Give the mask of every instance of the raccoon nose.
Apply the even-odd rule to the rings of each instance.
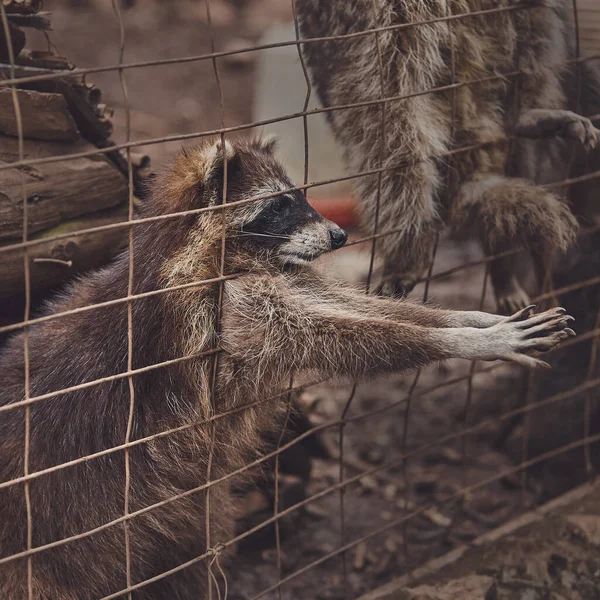
[[[342,229],[338,227],[330,230],[331,245],[334,250],[342,247],[347,242],[348,234]]]

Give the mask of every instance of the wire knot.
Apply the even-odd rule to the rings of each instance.
[[[222,553],[226,548],[225,544],[221,543],[217,543],[214,547],[209,547],[207,550],[207,554],[212,557],[208,565],[208,569],[209,575],[215,586],[216,587],[218,599],[222,599],[220,587],[212,569],[215,564],[223,580],[224,584],[224,593],[223,600],[227,600],[228,592],[228,583],[224,572],[219,562],[219,559]]]
[[[213,547],[208,548],[207,553],[211,556],[213,557],[211,561],[211,564],[220,557],[220,556],[225,549],[225,545],[222,543],[218,543]]]

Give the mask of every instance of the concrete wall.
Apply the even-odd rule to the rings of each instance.
[[[258,121],[267,120],[303,111],[307,91],[307,87],[296,45],[291,45],[259,52],[258,68],[254,106],[254,118]],[[324,113],[308,116],[309,162],[309,182],[323,181],[342,177],[345,173],[342,153],[331,132]],[[296,118],[271,124],[261,127],[262,134],[275,134],[279,141],[279,155],[293,180],[299,184],[303,183],[304,173],[304,135],[302,118]],[[267,44],[295,40],[294,25],[290,23],[272,26],[258,43]],[[351,185],[345,182],[310,189],[309,195],[315,197],[346,195]],[[308,110],[319,107],[319,101],[313,88]]]

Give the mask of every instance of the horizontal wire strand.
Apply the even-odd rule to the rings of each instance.
[[[0,86],[19,85],[109,71],[199,61],[248,52],[288,46],[349,39],[378,32],[407,29],[414,27],[531,7],[534,2],[523,2],[510,6],[458,14],[419,22],[388,26],[351,34],[277,43],[249,48],[188,57],[50,73],[0,81]],[[210,131],[117,144],[109,147],[65,156],[23,160],[0,166],[0,170],[87,157],[138,146],[211,136],[321,113],[353,109],[413,98],[521,75],[522,70],[471,81],[457,83],[407,95],[301,112],[263,121]],[[590,379],[585,383],[566,391],[484,421],[457,434],[450,434],[428,445],[422,446],[398,459],[346,479],[288,508],[223,545],[229,546],[316,499],[353,483],[365,475],[392,468],[396,462],[405,460],[408,456],[467,434],[489,422],[495,423],[577,395],[600,385],[600,379]],[[205,489],[255,467],[311,435],[342,422],[338,421],[317,426],[281,448],[233,472],[179,495],[129,514],[84,533],[0,559],[0,564],[38,553],[88,536]],[[286,390],[276,395],[215,415],[204,421],[185,425],[142,438],[14,479],[0,484],[0,489],[35,479],[78,464],[192,428],[205,426],[229,415],[251,409],[290,392]],[[243,274],[238,273],[138,294],[129,294],[125,297],[0,327],[0,334],[54,319],[180,290],[232,280]],[[27,249],[34,246],[86,234],[139,225],[165,219],[229,208],[274,196],[270,194],[214,208],[193,210],[126,221],[42,239],[0,247],[0,253]],[[178,358],[77,385],[37,396],[0,408],[1,413],[50,398],[133,376],[144,372],[214,355],[223,350],[217,348],[197,354]],[[294,578],[366,540],[422,513],[426,506],[333,551],[282,579],[253,598],[257,600]],[[542,461],[582,445],[600,440],[600,434],[581,439],[529,460],[457,492],[449,497],[462,495]],[[210,556],[208,552],[171,570],[103,598],[107,600],[126,594],[183,569]],[[404,164],[291,188],[287,191],[300,190],[409,167]],[[423,279],[430,281],[522,251],[518,249],[454,267]],[[538,296],[535,301],[600,283],[599,276]],[[359,421],[395,408],[406,402],[406,397],[390,405],[347,418],[343,422]],[[546,185],[547,188],[560,188],[600,177],[599,171]],[[515,136],[501,136],[496,139],[449,152],[447,156],[509,141]],[[466,380],[469,376],[462,376],[425,389],[413,397],[419,397]],[[599,334],[597,328],[563,344],[562,348],[584,342]],[[347,246],[357,245],[399,232],[391,230],[350,242]],[[476,371],[475,376],[506,366],[501,363]],[[570,62],[575,64],[600,59],[599,55],[579,58]],[[300,390],[323,381],[318,381],[293,388]]]
[[[300,40],[292,40],[223,51],[207,53],[195,56],[124,63],[118,66],[112,65],[99,67],[81,68],[30,76],[0,80],[0,86],[20,85],[51,80],[64,77],[71,77],[120,70],[197,62],[209,60],[257,51],[331,41],[342,41],[366,36],[375,33],[403,30],[444,22],[519,10],[529,8],[535,3],[529,2],[518,2],[510,6],[460,13],[450,16],[380,27],[348,34],[310,38],[304,38]]]
[[[441,93],[488,82],[511,79],[525,74],[524,70],[517,70],[506,73],[495,74],[477,79],[460,82],[387,98],[365,101],[330,107],[323,107],[289,114],[250,123],[185,134],[177,134],[142,140],[111,145],[103,148],[65,155],[31,159],[0,165],[0,171],[39,164],[45,164],[71,160],[77,158],[85,158],[105,154],[119,150],[147,145],[153,145],[161,143],[209,137],[256,128],[262,126],[312,115],[377,105],[379,104],[405,100],[431,94]],[[600,59],[600,55],[570,60],[566,64],[577,64]]]
[[[282,579],[277,583],[254,596],[251,600],[258,600],[274,590],[328,560],[355,547],[359,544],[385,532],[436,507],[436,503],[429,503],[416,509],[409,514],[389,522],[385,525],[372,531],[365,535],[339,547]],[[517,466],[505,469],[490,477],[448,495],[444,500],[446,502],[474,492],[524,469],[559,455],[570,451],[584,445],[585,440],[577,440],[531,459]],[[207,552],[178,566],[130,587],[104,597],[100,600],[113,600],[120,596],[160,580],[191,566],[209,557],[211,552]],[[262,528],[262,523],[256,527],[241,534],[222,544],[225,549],[238,543]],[[600,433],[588,438],[589,444],[600,440]],[[280,518],[288,513],[281,511],[276,518]]]
[[[198,493],[210,487],[215,486],[266,462],[276,455],[299,443],[304,439],[324,429],[339,425],[339,420],[331,423],[320,425],[302,434],[293,440],[281,446],[278,450],[266,454],[250,463],[206,483],[130,513],[126,516],[122,516],[90,530],[25,551],[5,557],[0,559],[0,565],[14,560],[45,551],[85,538],[152,511],[182,499]],[[431,447],[456,439],[460,439],[463,435],[471,434],[489,422],[502,421],[520,414],[524,414],[545,406],[555,403],[589,390],[600,385],[600,377],[589,381],[564,392],[553,395],[541,401],[517,408],[492,419],[488,419],[468,429],[464,429],[457,433],[448,435],[431,443]],[[429,447],[425,445],[403,455],[402,461]],[[365,419],[364,414],[345,418],[345,422],[359,421]],[[443,386],[438,385],[414,395],[414,399]],[[388,463],[374,468],[380,470],[390,467]],[[282,510],[276,518],[280,518],[286,513]],[[461,379],[468,380],[468,374]],[[285,390],[282,394],[287,394],[289,390]],[[482,370],[475,374],[481,374]]]

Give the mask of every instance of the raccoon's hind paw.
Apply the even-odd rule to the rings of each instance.
[[[401,299],[406,297],[413,289],[418,282],[415,278],[407,278],[397,275],[388,275],[383,277],[375,287],[375,293],[378,295],[398,298]]]
[[[557,136],[579,140],[584,147],[588,150],[594,149],[600,139],[600,130],[594,126],[591,120],[572,111],[548,109],[531,109],[522,113],[515,128],[515,132],[518,136],[535,138]]]
[[[565,137],[570,137],[574,139],[578,139],[582,144],[586,150],[593,150],[596,146],[600,137],[600,130],[596,128],[590,120],[584,117],[580,117],[580,119],[567,125],[565,133]]]
[[[505,289],[501,290],[496,290],[497,310],[499,314],[506,315],[511,315],[527,307],[531,304],[529,296],[522,288],[513,276],[511,279],[511,285]]]

